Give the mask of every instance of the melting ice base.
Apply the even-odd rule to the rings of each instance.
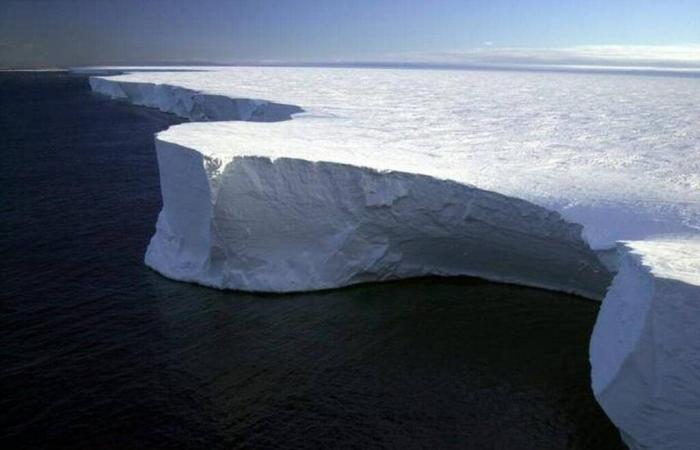
[[[174,126],[156,137],[164,205],[145,262],[167,276],[218,287],[274,291],[327,288],[364,281],[429,274],[468,275],[568,291],[595,298],[602,297],[611,279],[579,236],[581,224],[586,242],[596,250],[619,246],[619,270],[606,297],[590,344],[594,394],[632,448],[687,448],[700,440],[700,340],[697,334],[700,298],[700,177],[699,80],[686,78],[536,73],[296,68],[230,68],[193,72],[142,72],[90,79],[94,90],[138,104],[158,108],[199,122]]]

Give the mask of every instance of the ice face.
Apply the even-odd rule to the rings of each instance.
[[[235,156],[225,161],[158,139],[157,146],[164,206],[146,256],[146,263],[166,276],[216,287],[251,291],[286,292],[333,288],[361,282],[432,275],[464,275],[560,290],[601,299],[611,276],[580,237],[580,226],[568,223],[557,214],[531,203],[458,183],[410,173],[380,171],[351,165],[286,157]]]
[[[596,298],[606,290],[610,278],[578,236],[580,223],[587,243],[597,250],[620,246],[619,271],[604,301],[591,344],[592,380],[596,397],[633,448],[691,448],[696,443],[700,405],[698,328],[700,225],[699,79],[570,74],[344,69],[230,68],[199,72],[142,72],[90,80],[94,90],[196,120],[221,121],[181,124],[159,134],[156,139],[164,204],[145,262],[168,276],[218,287],[281,291],[326,288],[358,282],[427,274],[463,274],[569,291]],[[234,122],[229,119],[277,123]]]
[[[629,242],[620,245],[621,262],[620,269],[604,301],[592,336],[590,348],[593,390],[598,401],[615,424],[621,429],[624,440],[632,448],[647,449],[694,448],[700,439],[700,296],[700,238],[665,237],[651,241]]]

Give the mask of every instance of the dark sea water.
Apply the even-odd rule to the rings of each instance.
[[[220,291],[169,281],[143,266],[142,258],[161,204],[152,134],[179,121],[171,116],[111,101],[90,92],[85,78],[61,73],[1,73],[0,78],[0,388],[0,445],[3,449],[26,448],[329,448],[622,449],[616,430],[596,404],[589,387],[588,341],[599,305],[562,294],[467,279],[428,279],[368,285],[328,292],[293,295],[254,295]]]

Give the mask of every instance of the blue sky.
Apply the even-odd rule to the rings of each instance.
[[[608,54],[627,56],[637,51],[663,61],[663,55],[700,60],[700,0],[649,1],[611,0],[491,0],[487,1],[429,0],[227,0],[114,0],[1,0],[0,5],[0,66],[41,65],[135,64],[153,62],[319,61],[438,60],[466,55],[466,60],[485,58],[528,60],[576,62],[582,46],[587,56],[599,49]],[[654,50],[647,46],[662,46]]]

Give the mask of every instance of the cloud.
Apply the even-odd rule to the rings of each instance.
[[[687,68],[700,69],[700,45],[670,46],[616,45],[580,46],[555,48],[518,48],[496,47],[485,42],[483,47],[461,52],[410,53],[398,55],[388,55],[386,61],[393,62],[464,65],[464,64],[518,64],[543,65],[571,65],[621,67],[642,67]]]

